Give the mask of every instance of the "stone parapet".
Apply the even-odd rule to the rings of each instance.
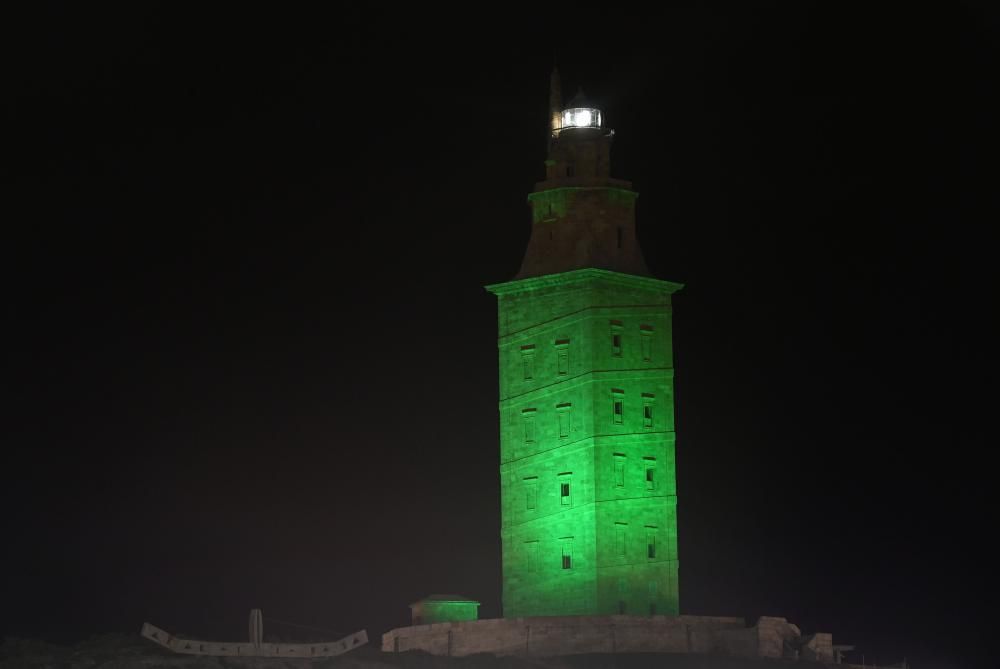
[[[436,655],[461,656],[479,653],[521,656],[549,656],[591,653],[691,653],[751,657],[791,658],[827,662],[832,662],[832,636],[824,633],[803,637],[798,627],[781,618],[762,617],[755,626],[747,626],[744,618],[705,616],[647,616],[610,615],[605,616],[528,617],[419,625],[390,630],[383,635],[382,650],[386,652],[424,651]]]

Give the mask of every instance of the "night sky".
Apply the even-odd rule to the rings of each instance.
[[[655,276],[687,284],[674,300],[681,612],[786,617],[808,632],[831,631],[836,643],[856,643],[868,662],[910,661],[914,667],[997,666],[985,647],[995,632],[994,554],[995,354],[997,185],[995,148],[998,15],[986,2],[873,9],[794,3],[636,14],[610,5],[596,11],[478,5],[464,12],[329,9],[325,15],[287,9],[187,5],[51,8],[8,18],[4,68],[3,365],[4,395],[0,634],[71,642],[103,631],[137,633],[143,621],[202,638],[243,638],[249,608],[263,608],[266,633],[294,637],[302,632],[269,625],[269,617],[345,634],[365,627],[371,638],[408,622],[408,603],[433,592],[459,593],[482,601],[482,617],[500,615],[496,302],[482,287],[514,277],[531,227],[526,196],[544,172],[549,72],[555,55],[569,95],[581,84],[616,131],[613,170],[639,190],[638,235]]]

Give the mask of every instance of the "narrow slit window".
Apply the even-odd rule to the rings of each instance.
[[[655,398],[652,394],[643,393],[642,397],[643,405],[643,428],[653,428],[654,424],[653,417],[653,410]]]
[[[612,422],[615,424],[623,424],[624,414],[624,391],[620,390],[612,390]]]
[[[559,437],[563,439],[570,437],[571,429],[572,405],[568,403],[557,405]]]
[[[535,430],[536,409],[526,409],[522,411],[523,431],[525,443],[533,443],[536,437]]]
[[[656,460],[651,457],[644,458],[645,480],[645,489],[651,491],[656,489]]]
[[[525,486],[525,490],[526,510],[531,511],[536,509],[537,505],[537,477],[532,477],[524,480]]]
[[[538,565],[538,545],[539,543],[536,539],[525,543],[527,566],[530,571],[537,571]]]
[[[567,570],[572,569],[572,542],[564,539],[561,546],[561,565],[562,569]]]
[[[535,369],[534,361],[535,351],[535,347],[532,345],[528,346],[522,346],[521,351],[523,379],[527,381],[534,379]]]
[[[642,325],[640,328],[640,332],[641,352],[643,361],[648,362],[652,360],[652,350],[653,328],[647,325]]]
[[[560,505],[564,506],[571,506],[572,502],[571,489],[571,472],[564,472],[558,475]]]
[[[568,372],[569,339],[557,340],[555,344],[557,360],[557,376],[566,376]]]
[[[656,536],[655,532],[647,532],[647,559],[655,559],[657,554],[657,545]]]
[[[625,484],[625,464],[626,466],[625,456],[616,454],[614,457],[613,464],[614,486],[617,488],[624,488]]]
[[[615,357],[621,357],[623,350],[623,325],[621,321],[611,321],[611,339],[612,355]]]

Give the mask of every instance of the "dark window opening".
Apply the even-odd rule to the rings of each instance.
[[[570,483],[561,483],[560,493],[562,498],[568,498],[570,495]]]
[[[616,399],[613,404],[613,419],[614,423],[619,424],[623,423],[623,400],[619,399]]]
[[[650,540],[647,546],[647,557],[652,559],[656,557],[656,546],[654,540]]]
[[[566,166],[566,176],[569,177],[574,177],[575,175],[575,165],[571,163]]]
[[[613,355],[617,356],[621,356],[622,350],[622,338],[621,334],[612,334],[612,347]]]
[[[571,556],[565,553],[562,557],[562,569],[571,569]]]

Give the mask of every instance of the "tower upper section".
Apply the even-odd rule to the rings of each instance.
[[[579,93],[566,105],[562,104],[558,72],[553,71],[550,92],[550,132],[545,181],[538,182],[528,198],[532,214],[532,233],[517,279],[588,268],[604,269],[637,275],[649,275],[636,235],[635,224],[635,203],[638,196],[629,181],[612,178],[610,172],[610,152],[614,132],[604,126],[603,111]]]

